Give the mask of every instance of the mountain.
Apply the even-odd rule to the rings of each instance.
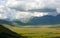
[[[0,19],[0,24],[5,24],[13,26],[13,22],[12,21],[8,21],[3,19]]]
[[[25,25],[25,23],[24,23],[19,20],[14,20],[16,21],[12,21],[18,24],[19,25]]]
[[[8,21],[3,19],[0,19],[0,24],[4,24],[12,26],[15,26],[18,25],[16,26],[21,25],[25,25],[25,23],[24,23],[19,20]]]
[[[60,24],[60,14],[56,16],[47,15],[42,17],[35,17],[28,22],[27,24],[32,25],[36,25],[47,24]]]
[[[56,16],[54,22],[55,20],[55,24],[60,24],[60,14]]]
[[[26,23],[24,23],[19,20],[8,21],[4,20],[1,19],[0,22],[0,24],[5,24],[13,26],[17,25],[16,26],[20,25],[18,26],[23,25],[21,26],[26,25],[37,25],[50,24],[60,24],[60,14],[56,16],[48,15],[47,15],[40,17],[35,17],[31,19]]]
[[[7,28],[2,25],[0,25],[0,38],[27,38],[27,37],[20,35],[14,32]]]
[[[35,25],[46,24],[53,24],[51,20],[55,19],[54,18],[54,16],[48,15],[41,17],[35,17],[28,22],[28,24]]]

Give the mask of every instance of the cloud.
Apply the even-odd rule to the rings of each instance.
[[[14,9],[18,10],[18,9],[22,10],[21,9],[25,10],[34,9],[43,8],[45,5],[43,0],[30,0],[32,1],[26,0],[18,0],[20,1],[14,0],[8,0],[7,4],[6,2],[6,6],[7,6]]]
[[[6,4],[6,6],[7,6],[14,9],[19,10],[25,10],[36,9],[49,8],[57,8],[55,7],[54,7],[56,2],[54,1],[56,0],[8,0]]]
[[[30,12],[23,12],[17,11],[14,15],[15,19],[19,19],[21,21],[25,23],[29,21],[31,19],[35,17],[40,17],[46,15],[48,15],[48,13],[38,12],[32,12],[34,13]]]
[[[49,9],[57,9],[57,8],[60,8],[60,1],[59,0],[0,0],[0,18],[2,18],[3,17],[3,19],[10,19],[10,20],[18,19],[21,20],[23,22],[25,21],[25,22],[31,18],[33,18],[33,17],[40,17],[45,15],[50,15],[51,14],[51,15],[55,15],[56,13],[52,13],[52,12],[41,12],[38,9],[43,9],[44,10],[45,8],[49,8]],[[32,10],[32,11],[29,11],[29,10]],[[35,11],[34,10],[35,10]],[[33,11],[33,12],[32,12]],[[39,11],[39,12],[38,11]],[[60,12],[60,11],[59,11]]]

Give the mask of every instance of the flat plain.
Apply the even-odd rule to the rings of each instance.
[[[58,27],[52,27],[43,26],[39,27],[12,27],[11,30],[17,33],[23,35],[21,36],[26,36],[28,38],[60,38],[60,28]]]

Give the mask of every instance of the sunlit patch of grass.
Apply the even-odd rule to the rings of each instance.
[[[43,27],[33,28],[35,27],[30,28],[32,27],[28,28],[30,27],[24,27],[20,28],[16,27],[12,27],[11,31],[12,30],[16,32],[16,33],[21,34],[24,36],[27,36],[29,38],[55,38],[60,36],[60,28],[56,29],[58,28],[49,28],[45,26],[41,26]]]

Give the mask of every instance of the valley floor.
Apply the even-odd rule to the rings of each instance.
[[[55,28],[43,27],[36,27],[38,28],[30,27],[31,28],[27,27],[21,27],[23,28],[16,27],[12,27],[11,31],[12,30],[15,32],[24,36],[27,36],[29,38],[60,38],[60,28]]]

